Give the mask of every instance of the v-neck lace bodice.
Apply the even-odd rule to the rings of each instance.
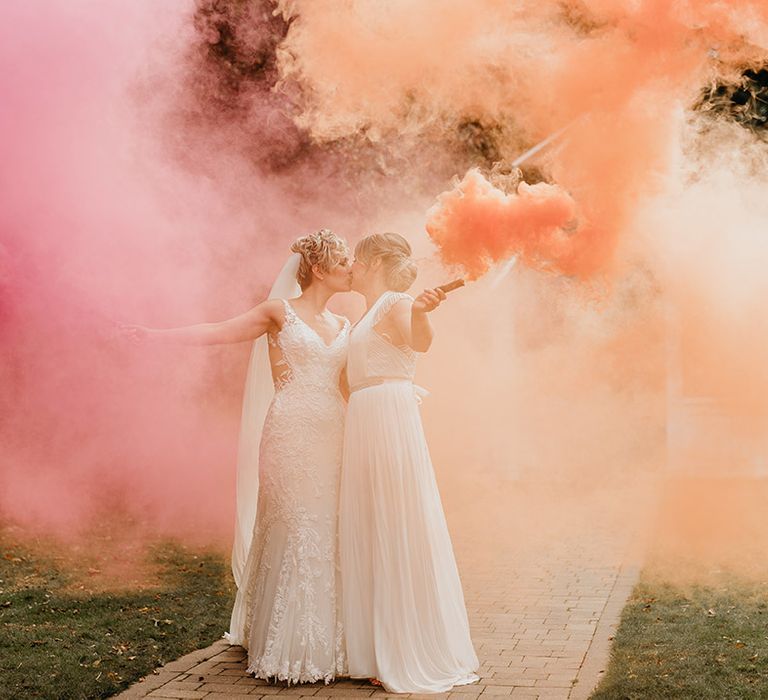
[[[285,320],[279,332],[269,334],[270,346],[279,348],[282,357],[276,363],[278,370],[275,385],[276,390],[282,390],[293,384],[298,391],[327,389],[338,391],[340,373],[346,360],[349,331],[349,323],[346,319],[342,328],[328,345],[320,335],[299,316],[288,301],[282,299],[285,310]]]

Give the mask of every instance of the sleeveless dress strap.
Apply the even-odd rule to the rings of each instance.
[[[285,321],[291,323],[297,321],[298,317],[292,306],[285,298],[281,299],[284,307],[285,317]]]

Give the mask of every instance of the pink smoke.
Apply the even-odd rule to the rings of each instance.
[[[0,151],[0,187],[5,195],[0,224],[0,514],[28,524],[67,534],[96,518],[121,517],[145,522],[156,531],[209,538],[230,537],[233,519],[235,458],[241,394],[249,349],[246,345],[212,348],[129,346],[114,334],[117,321],[169,326],[226,318],[260,301],[297,235],[323,225],[344,229],[344,221],[320,200],[298,201],[276,181],[265,181],[239,153],[243,144],[233,141],[227,149],[191,136],[171,117],[181,100],[178,90],[193,33],[188,2],[33,2],[4,4],[0,12]],[[210,166],[206,174],[188,170],[171,157],[181,144]]]

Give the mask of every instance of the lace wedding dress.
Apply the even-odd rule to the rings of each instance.
[[[339,540],[345,634],[350,677],[377,677],[389,692],[429,693],[446,691],[453,686],[477,681],[478,660],[472,645],[461,584],[419,413],[413,382],[416,355],[409,347],[396,347],[376,330],[376,326],[398,301],[412,298],[405,294],[386,292],[351,331],[347,369],[351,392],[346,419],[339,518]]]
[[[337,509],[345,406],[339,390],[339,376],[345,362],[349,330],[348,322],[329,345],[295,313],[290,303],[284,300],[285,320],[281,330],[267,338],[278,371],[273,399],[264,421],[258,457],[258,498],[253,532],[239,583],[238,598],[233,611],[229,642],[248,648],[248,672],[260,677],[299,682],[329,681],[346,671],[343,635],[337,599]]]

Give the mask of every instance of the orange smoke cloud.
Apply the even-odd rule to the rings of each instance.
[[[768,11],[762,1],[742,0],[725,4],[698,0],[646,0],[642,2],[585,0],[502,3],[491,0],[470,3],[454,0],[441,4],[439,13],[432,2],[358,3],[333,2],[315,3],[287,0],[278,4],[294,21],[282,45],[281,70],[284,78],[306,88],[297,119],[319,142],[355,133],[405,152],[456,131],[464,120],[495,126],[494,137],[499,159],[510,163],[525,147],[579,117],[560,145],[539,163],[547,178],[564,188],[578,204],[582,228],[576,238],[553,234],[510,233],[510,244],[502,245],[499,231],[481,228],[498,224],[499,199],[474,189],[478,199],[461,203],[477,224],[465,230],[437,231],[444,226],[463,226],[461,214],[452,205],[452,221],[430,226],[445,259],[457,261],[459,247],[472,259],[466,263],[473,276],[481,271],[471,251],[484,240],[491,249],[521,250],[525,261],[540,269],[543,258],[558,261],[553,267],[583,276],[611,268],[620,238],[626,235],[642,200],[657,193],[660,178],[667,171],[681,113],[715,71],[761,56],[768,37]],[[428,169],[429,157],[426,164],[413,162],[414,169]],[[448,253],[445,246],[459,246]]]
[[[574,274],[578,271],[570,265],[574,238],[563,229],[575,221],[576,209],[573,199],[559,187],[543,183],[532,185],[521,182],[516,193],[508,195],[492,185],[478,170],[472,169],[453,190],[442,194],[428,215],[427,232],[439,247],[442,258],[448,265],[461,265],[472,280],[484,274],[492,263],[517,255],[531,267],[554,269],[567,274]]]

